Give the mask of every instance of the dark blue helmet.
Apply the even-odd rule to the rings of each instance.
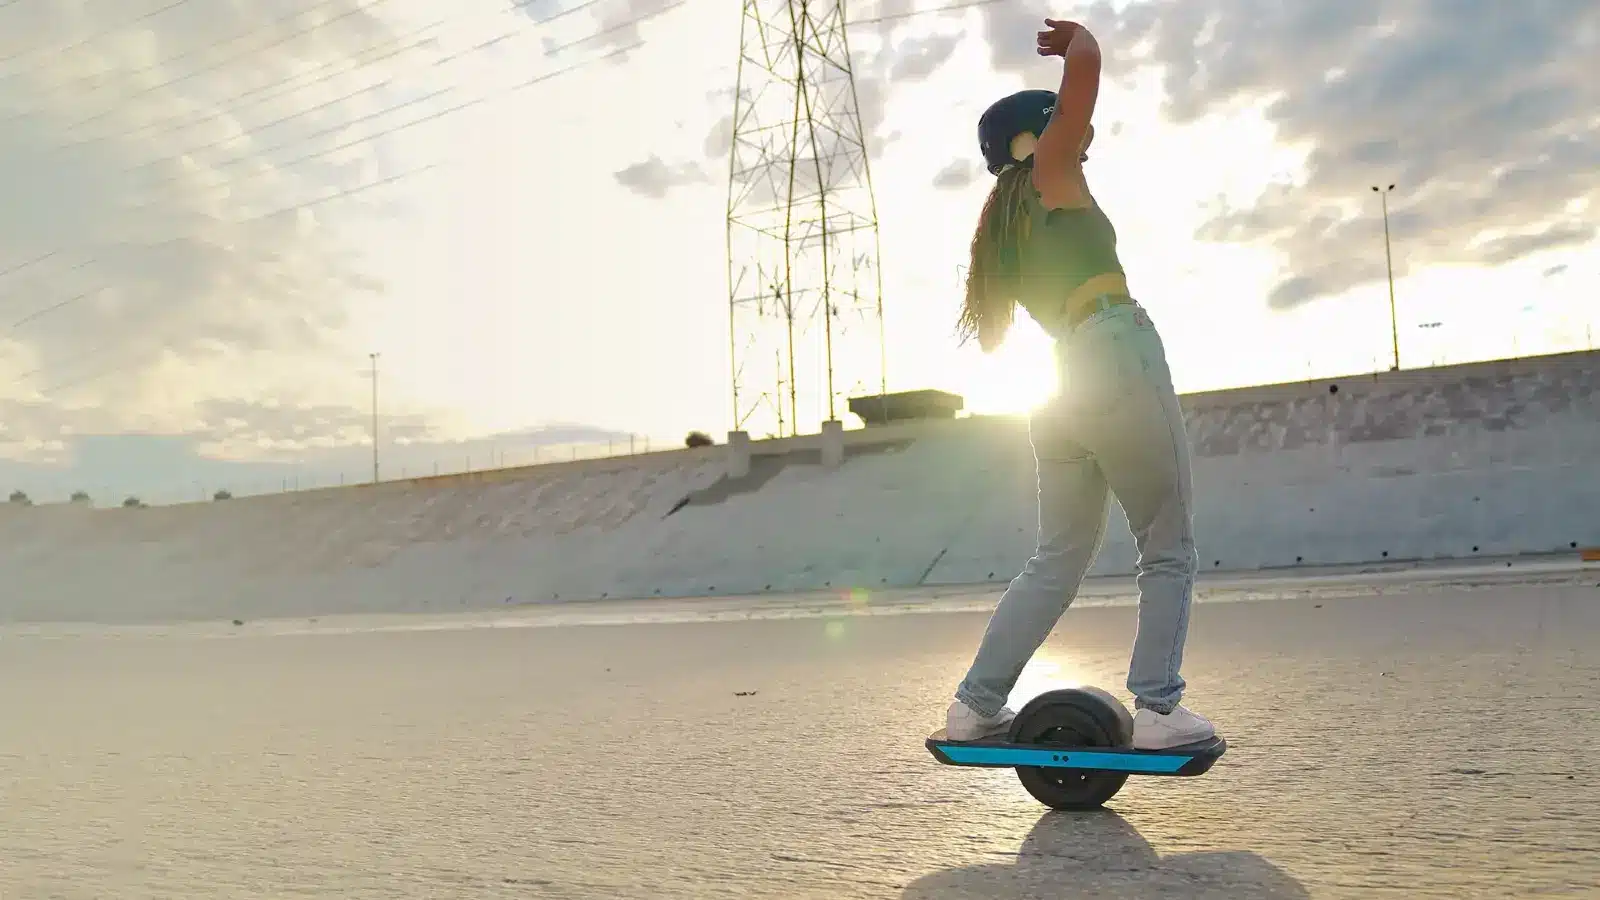
[[[995,102],[980,117],[978,128],[979,144],[990,175],[998,175],[1005,166],[1022,163],[1010,156],[1010,145],[1015,136],[1027,132],[1041,137],[1049,123],[1057,101],[1057,93],[1047,90],[1026,90],[1009,95]]]

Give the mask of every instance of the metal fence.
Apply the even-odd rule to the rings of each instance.
[[[239,464],[241,468],[252,468],[258,471],[238,476],[220,472],[144,489],[109,483],[80,485],[78,501],[100,508],[130,505],[133,499],[142,505],[168,505],[313,490],[374,483],[370,456],[363,462],[353,462],[360,454],[351,454],[333,462]],[[453,453],[437,445],[395,445],[379,447],[379,482],[386,482],[634,455],[682,448],[684,443],[631,435],[605,442],[552,444],[529,447],[499,448],[482,443]],[[73,502],[70,494],[58,496],[28,496],[34,504]]]

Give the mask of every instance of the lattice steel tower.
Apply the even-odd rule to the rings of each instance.
[[[886,385],[878,222],[849,48],[845,0],[742,0],[741,44],[735,98],[728,198],[727,245],[734,428],[753,432],[797,433],[814,431],[821,420],[840,418],[843,398],[852,392],[881,393]]]

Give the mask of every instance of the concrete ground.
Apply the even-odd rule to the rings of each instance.
[[[1591,569],[1533,584],[1494,579],[1340,588],[1337,578],[1278,591],[1216,591],[1196,609],[1186,664],[1190,705],[1217,720],[1231,749],[1210,773],[1197,779],[1133,779],[1102,814],[1049,814],[1023,791],[1012,772],[939,767],[923,747],[985,626],[982,611],[870,616],[873,598],[849,598],[804,617],[516,628],[511,620],[358,621],[54,633],[41,629],[0,631],[0,897],[454,898],[993,898],[1600,897],[1600,793],[1589,763],[1600,736],[1600,572]],[[1120,691],[1135,611],[1090,605],[1071,611],[1025,675],[1013,700],[1080,680]]]

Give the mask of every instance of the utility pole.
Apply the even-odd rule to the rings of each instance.
[[[747,390],[745,379],[761,369],[775,346],[782,349],[788,369],[788,430],[793,435],[809,429],[798,414],[798,395],[802,390],[835,421],[841,384],[874,382],[886,390],[886,343],[884,338],[878,219],[848,37],[847,0],[741,0],[741,35],[734,95],[726,230],[734,429],[742,430],[765,392]],[[797,371],[811,347],[795,347],[799,341],[816,347],[821,358]],[[868,378],[869,354],[875,348],[879,372]],[[770,394],[781,401],[784,386],[776,386]]]
[[[782,438],[784,434],[784,427],[785,421],[783,412],[782,393],[785,383],[783,371],[783,361],[781,353],[775,350],[776,376],[777,395],[774,404],[777,414],[777,437]]]
[[[379,480],[379,437],[378,414],[378,370],[377,361],[380,354],[374,352],[369,354],[371,385],[371,422],[372,444],[372,480],[375,485]]]
[[[1392,371],[1400,371],[1400,361],[1396,307],[1395,299],[1390,230],[1387,212],[1387,194],[1395,189],[1395,184],[1389,184],[1386,188],[1382,189],[1375,185],[1371,187],[1372,192],[1379,193],[1383,218],[1385,251],[1388,276],[1388,283],[1393,349],[1393,362]]]

